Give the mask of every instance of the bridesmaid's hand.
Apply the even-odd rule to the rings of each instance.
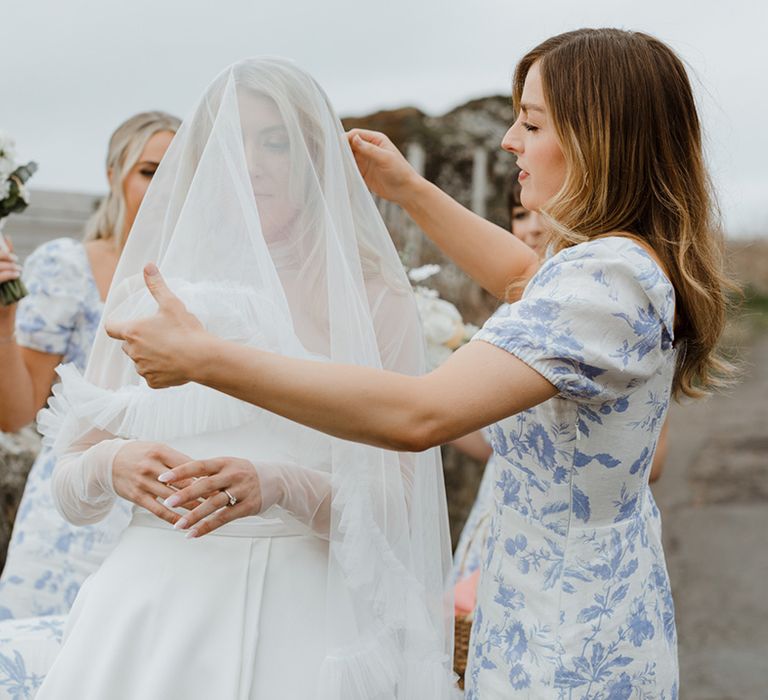
[[[18,263],[18,258],[13,252],[13,247],[9,240],[7,247],[3,245],[2,234],[0,234],[0,284],[5,282],[20,279],[22,268]],[[15,310],[16,304],[10,304],[6,306],[0,305],[0,336],[9,335],[13,332],[13,324],[15,316]],[[7,328],[11,329],[6,332]]]
[[[195,367],[201,361],[198,349],[201,341],[209,337],[200,322],[169,289],[156,266],[150,263],[143,269],[146,286],[159,305],[157,313],[152,317],[126,322],[107,322],[104,328],[110,337],[123,341],[123,350],[134,362],[138,373],[144,377],[150,387],[159,388],[181,385],[191,381]]]
[[[244,459],[229,457],[191,461],[158,475],[159,482],[179,486],[185,482],[194,481],[165,500],[164,504],[169,507],[199,499],[206,499],[175,524],[175,528],[189,531],[188,537],[194,538],[209,533],[227,523],[239,518],[258,514],[276,502],[280,494],[268,495],[265,499],[260,477],[254,464]],[[234,505],[230,501],[230,495],[235,500]]]
[[[359,169],[369,189],[379,196],[404,206],[423,179],[414,169],[386,135],[379,132],[360,129],[353,129],[346,133]]]
[[[191,484],[192,480],[180,480],[171,488],[158,480],[159,476],[168,472],[172,468],[190,461],[188,456],[162,444],[150,442],[130,441],[117,452],[112,467],[113,488],[119,496],[146,509],[161,519],[173,525],[182,517],[156,499],[165,499],[174,494],[175,490]],[[186,509],[192,509],[199,505],[197,501],[189,503],[186,499],[179,504]]]

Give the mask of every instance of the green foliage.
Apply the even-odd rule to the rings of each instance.
[[[37,170],[37,163],[31,162],[25,165],[20,166],[9,176],[10,188],[9,193],[0,203],[0,219],[14,213],[18,213],[24,210],[29,205],[22,193],[22,187]]]

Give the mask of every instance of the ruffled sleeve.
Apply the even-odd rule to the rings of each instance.
[[[17,309],[16,332],[18,344],[36,350],[56,355],[64,355],[82,309],[87,278],[84,266],[87,262],[82,245],[73,239],[61,238],[49,242],[36,249],[26,260],[22,277],[30,294],[20,301]]]
[[[658,266],[642,247],[628,239],[614,237],[582,244],[563,251],[546,262],[529,284],[520,302],[501,307],[474,337],[497,346],[515,355],[551,382],[563,398],[584,402],[606,402],[626,396],[660,370],[672,347],[673,333],[674,291]]]

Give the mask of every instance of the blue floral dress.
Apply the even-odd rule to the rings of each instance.
[[[94,526],[76,527],[65,521],[56,510],[51,496],[50,480],[55,460],[50,452],[43,449],[31,469],[15,521],[6,564],[0,579],[0,620],[46,615],[66,615],[84,579],[96,570],[113,546],[130,519],[130,506],[120,498],[109,517]],[[19,345],[43,352],[63,356],[62,363],[71,362],[83,371],[102,314],[103,304],[96,286],[84,246],[74,239],[60,238],[42,245],[31,254],[25,263],[23,277],[30,294],[20,302],[17,309],[16,334]]]
[[[675,700],[679,692],[674,610],[662,548],[659,513],[648,486],[649,469],[670,399],[676,352],[673,348],[674,290],[654,260],[634,240],[611,236],[568,248],[545,262],[518,303],[502,306],[475,337],[513,354],[549,380],[560,392],[552,399],[492,426],[494,503],[478,594],[467,675],[467,700],[534,698],[569,700]]]

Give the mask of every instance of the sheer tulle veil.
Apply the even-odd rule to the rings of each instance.
[[[308,74],[283,59],[261,58],[241,61],[218,75],[178,132],[152,182],[122,254],[105,307],[104,319],[129,319],[151,314],[157,307],[145,289],[141,272],[145,263],[155,260],[170,286],[211,332],[233,341],[300,358],[356,364],[414,374],[425,372],[424,346],[415,301],[397,253],[356,165],[340,124],[324,92]],[[318,680],[318,699],[329,700],[437,699],[452,696],[452,626],[446,589],[450,552],[446,505],[439,451],[404,454],[332,438],[196,384],[161,390],[151,390],[101,327],[83,378],[65,366],[53,400],[68,410],[55,439],[57,449],[64,451],[91,429],[121,437],[163,441],[190,434],[213,433],[251,422],[259,439],[254,448],[254,460],[282,459],[327,473],[332,487],[328,544],[327,652]]]

